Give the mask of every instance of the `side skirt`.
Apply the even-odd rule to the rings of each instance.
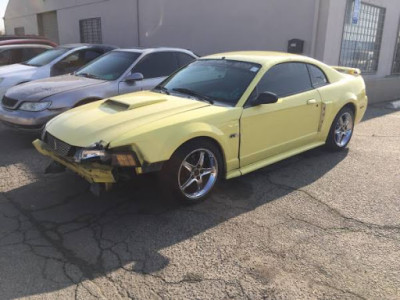
[[[325,142],[314,142],[316,143],[309,144],[305,146],[279,154],[257,162],[251,164],[238,169],[233,170],[227,173],[226,179],[229,179],[241,176],[247,174],[256,170],[267,166],[285,159],[296,155],[314,148],[321,146],[325,144]]]

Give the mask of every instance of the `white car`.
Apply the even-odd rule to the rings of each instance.
[[[5,92],[11,87],[16,85],[34,80],[70,73],[75,71],[101,55],[116,48],[116,47],[104,45],[78,44],[71,44],[69,45],[64,45],[44,52],[23,63],[14,64],[0,67],[0,99],[4,96]]]

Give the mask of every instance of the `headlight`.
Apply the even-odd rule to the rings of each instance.
[[[27,111],[36,112],[42,111],[50,107],[51,103],[52,102],[25,102],[18,108],[21,110]]]
[[[138,160],[134,152],[119,151],[115,152],[109,152],[103,148],[103,146],[97,144],[85,149],[81,149],[77,151],[74,157],[75,162],[79,163],[84,162],[89,162],[98,161],[107,163],[111,163],[112,166],[127,167],[134,167],[139,166]]]

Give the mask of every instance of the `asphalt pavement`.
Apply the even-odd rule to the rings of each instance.
[[[99,199],[91,195],[88,183],[71,172],[52,175],[42,173],[49,160],[36,153],[31,144],[33,136],[25,134],[19,134],[0,125],[0,298],[63,299],[311,299],[400,299],[400,109],[389,103],[369,107],[364,121],[357,126],[349,150],[338,153],[328,152],[321,148],[315,149],[239,178],[221,183],[212,197],[200,205],[182,208],[155,187],[152,176],[143,177],[131,183],[120,186],[109,194]]]

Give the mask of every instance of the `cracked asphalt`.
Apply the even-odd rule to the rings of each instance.
[[[122,186],[99,200],[90,194],[88,183],[70,172],[54,175],[44,175],[43,170],[48,161],[35,152],[31,144],[32,136],[13,132],[0,125],[0,299],[26,298],[37,299],[350,299],[400,299],[400,110],[386,104],[369,107],[364,121],[357,127],[348,151],[333,153],[320,149],[310,151],[240,178],[224,182],[207,202],[191,207],[181,207],[156,189],[150,176]]]

